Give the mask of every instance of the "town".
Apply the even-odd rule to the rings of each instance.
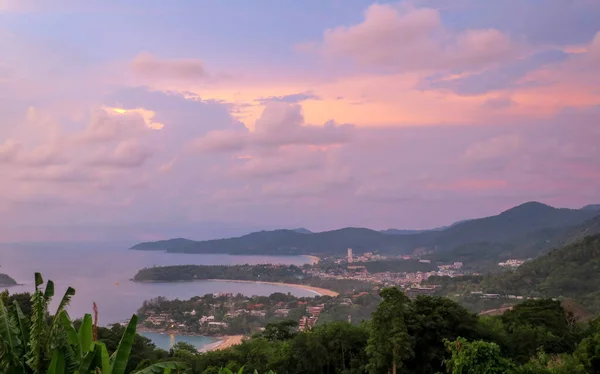
[[[269,296],[248,296],[225,293],[209,294],[186,301],[157,298],[145,302],[138,312],[144,328],[149,330],[214,336],[259,333],[267,324],[291,320],[296,323],[299,330],[307,330],[320,323],[336,320],[346,320],[357,323],[368,317],[379,303],[378,293],[381,288],[393,286],[399,287],[410,297],[421,295],[448,295],[448,289],[442,280],[463,276],[477,276],[477,274],[465,274],[462,261],[448,264],[432,264],[430,260],[409,256],[388,257],[368,252],[356,257],[349,248],[347,256],[325,258],[311,265],[305,265],[301,268],[302,278],[310,284],[317,280],[341,282],[358,282],[363,286],[337,296],[297,297],[290,294],[276,293]],[[468,291],[454,295],[476,312],[508,308],[524,296],[491,294],[480,291]],[[289,265],[259,265],[262,271],[285,275]],[[523,262],[519,260],[508,260],[512,267]],[[299,270],[290,270],[298,278]]]

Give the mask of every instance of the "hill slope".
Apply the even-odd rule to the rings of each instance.
[[[439,251],[426,256],[433,261],[442,262],[459,261],[463,262],[468,270],[479,271],[486,271],[498,269],[497,263],[512,258],[524,259],[529,258],[534,258],[554,248],[559,248],[577,241],[589,235],[600,234],[600,215],[574,226],[565,226],[540,229],[500,242],[473,242],[459,245],[447,251]]]
[[[492,278],[488,281],[487,290],[504,293],[548,297],[565,297],[573,299],[591,311],[600,311],[600,235],[594,235],[585,238],[564,247],[557,249],[524,264],[516,270],[502,274]]]
[[[344,255],[349,247],[357,254],[370,251],[376,251],[386,254],[402,254],[409,253],[420,247],[431,250],[449,251],[461,246],[472,243],[504,243],[508,240],[541,230],[551,230],[576,226],[599,213],[594,210],[557,209],[540,203],[530,202],[511,209],[495,216],[461,222],[442,230],[435,230],[403,235],[393,235],[364,228],[346,228],[318,233],[300,232],[296,230],[280,230],[256,232],[236,238],[202,241],[194,241],[183,239],[176,239],[136,244],[132,249],[141,250],[165,250],[171,252],[200,253],[258,254],[299,254]],[[537,240],[545,242],[548,238],[541,234]]]
[[[548,253],[524,264],[515,271],[506,273],[493,278],[489,281],[488,290],[514,294],[551,297],[564,297],[571,298],[589,310],[594,312],[600,310],[600,235],[589,236],[574,243]]]

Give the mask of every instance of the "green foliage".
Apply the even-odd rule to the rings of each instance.
[[[482,341],[476,341],[470,342],[463,338],[459,338],[454,341],[447,341],[446,345],[451,354],[451,358],[445,362],[449,373],[456,374],[502,374],[507,373],[513,370],[514,364],[509,360],[503,357],[499,346],[494,343]]]
[[[298,323],[292,320],[288,320],[277,323],[271,323],[267,324],[262,334],[263,337],[269,341],[283,341],[288,340],[293,338],[296,333],[295,330],[298,325]]]
[[[54,285],[52,281],[48,281],[43,292],[41,288],[44,282],[40,274],[35,273],[35,289],[31,297],[31,315],[25,315],[17,300],[13,300],[13,308],[9,311],[5,303],[6,295],[0,298],[0,372],[11,374],[84,374],[91,373],[114,374],[123,374],[131,372],[126,370],[136,333],[137,317],[134,315],[122,336],[113,355],[109,355],[106,345],[100,341],[94,341],[92,319],[90,315],[85,316],[77,331],[66,311],[71,298],[75,294],[75,290],[69,287],[60,302],[54,315],[49,315],[48,306],[54,294]],[[143,373],[155,373],[170,372],[172,368],[179,369],[184,366],[175,362],[150,365]]]
[[[278,282],[296,280],[303,278],[303,271],[298,267],[293,265],[285,266],[259,265],[236,265],[232,266],[210,265],[179,265],[177,266],[169,266],[145,268],[141,270],[134,276],[134,280],[139,281],[179,281],[190,280],[213,279],[254,280],[258,280]]]
[[[600,311],[600,302],[598,298],[598,290],[600,286],[600,235],[588,237],[571,245],[553,251],[530,262],[525,263],[515,271],[511,272],[490,280],[487,289],[492,290],[499,290],[503,292],[524,295],[538,294],[547,297],[568,297],[587,307],[592,311]]]
[[[409,299],[401,291],[396,288],[389,288],[381,291],[380,294],[382,301],[377,309],[373,314],[371,324],[371,335],[368,341],[367,349],[367,353],[369,357],[369,368],[373,373],[384,368],[391,368],[395,374],[397,367],[401,367],[404,361],[415,355],[412,346],[412,338],[409,334],[405,321],[405,317],[408,307]]]

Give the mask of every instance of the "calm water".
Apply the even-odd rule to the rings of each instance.
[[[212,344],[218,341],[217,338],[202,336],[185,336],[177,335],[163,334],[152,332],[142,332],[140,334],[151,339],[157,347],[165,350],[169,350],[176,342],[183,341],[191,344],[199,348]]]
[[[268,295],[275,292],[289,292],[298,296],[314,296],[314,292],[285,286],[247,283],[233,283],[213,281],[203,281],[184,283],[165,283],[161,284],[137,283],[129,281],[140,268],[156,265],[176,265],[189,264],[222,265],[272,263],[301,265],[310,262],[308,258],[301,256],[247,256],[175,254],[147,251],[133,251],[112,246],[85,245],[79,246],[70,245],[59,248],[44,248],[40,246],[31,246],[20,248],[3,245],[0,249],[0,272],[9,274],[23,286],[10,287],[10,293],[29,292],[33,289],[33,274],[37,271],[41,272],[45,279],[52,279],[56,286],[56,294],[53,306],[57,303],[68,286],[74,287],[77,292],[68,310],[72,317],[76,318],[92,311],[92,301],[98,304],[100,324],[105,324],[122,321],[130,318],[145,300],[159,296],[164,296],[170,299],[187,299],[209,293],[222,292],[242,293],[248,295]]]

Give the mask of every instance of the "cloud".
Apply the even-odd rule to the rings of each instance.
[[[309,91],[300,93],[281,96],[274,96],[263,98],[256,99],[262,105],[272,102],[299,103],[303,101],[312,100],[322,100],[319,96]]]
[[[136,73],[146,78],[153,78],[173,80],[202,80],[208,78],[208,74],[202,61],[197,60],[173,59],[159,59],[148,53],[141,53],[131,62],[131,69]]]
[[[329,121],[322,126],[316,126],[305,124],[301,106],[297,104],[292,104],[281,102],[273,102],[266,105],[261,117],[255,122],[255,132],[250,132],[223,130],[213,131],[192,141],[190,146],[192,150],[203,152],[227,152],[240,151],[246,148],[273,148],[292,145],[321,146],[340,144],[348,142],[352,134],[352,125],[339,125],[333,121]]]
[[[255,157],[242,158],[241,165],[234,167],[231,172],[232,176],[242,179],[249,178],[270,178],[290,175],[306,171],[319,169],[327,164],[327,155],[325,151],[298,146],[286,147],[279,150],[268,152]]]
[[[0,163],[6,163],[11,162],[16,159],[16,157],[21,147],[21,144],[14,140],[10,139],[5,141],[0,146]]]
[[[123,168],[137,168],[143,165],[154,153],[149,147],[144,145],[138,140],[124,140],[119,143],[115,149],[107,153],[94,156],[90,162],[91,165],[96,166]]]
[[[521,80],[527,73],[551,64],[565,61],[569,55],[560,50],[548,50],[539,52],[533,54],[499,66],[484,70],[478,73],[464,75],[453,79],[449,79],[447,74],[427,77],[417,86],[421,89],[449,90],[462,95],[478,95],[494,91],[519,88],[551,83],[531,80]]]
[[[483,107],[485,108],[492,109],[504,109],[512,106],[516,104],[516,102],[509,97],[499,96],[501,97],[493,97],[488,99],[483,103]]]
[[[433,70],[455,70],[476,69],[500,62],[519,54],[519,49],[508,36],[495,29],[468,29],[459,32],[453,31],[444,25],[439,10],[428,8],[417,8],[407,3],[373,4],[364,12],[364,19],[361,23],[350,26],[340,26],[325,31],[322,41],[305,47],[304,49],[315,50],[329,58],[342,59],[347,58],[363,67],[383,67],[398,71]]]
[[[146,132],[152,131],[147,125],[142,115],[136,112],[113,110],[109,108],[94,110],[89,124],[83,132],[77,134],[74,138],[76,141],[89,142],[108,142],[128,138],[136,137]]]
[[[463,155],[463,159],[472,163],[484,162],[501,158],[512,155],[516,151],[522,147],[523,143],[521,135],[514,133],[512,134],[502,135],[471,144],[465,151]]]
[[[224,130],[216,130],[210,132],[205,135],[191,141],[188,147],[191,151],[200,152],[231,152],[243,150],[246,146],[249,138],[248,133],[244,131]]]

